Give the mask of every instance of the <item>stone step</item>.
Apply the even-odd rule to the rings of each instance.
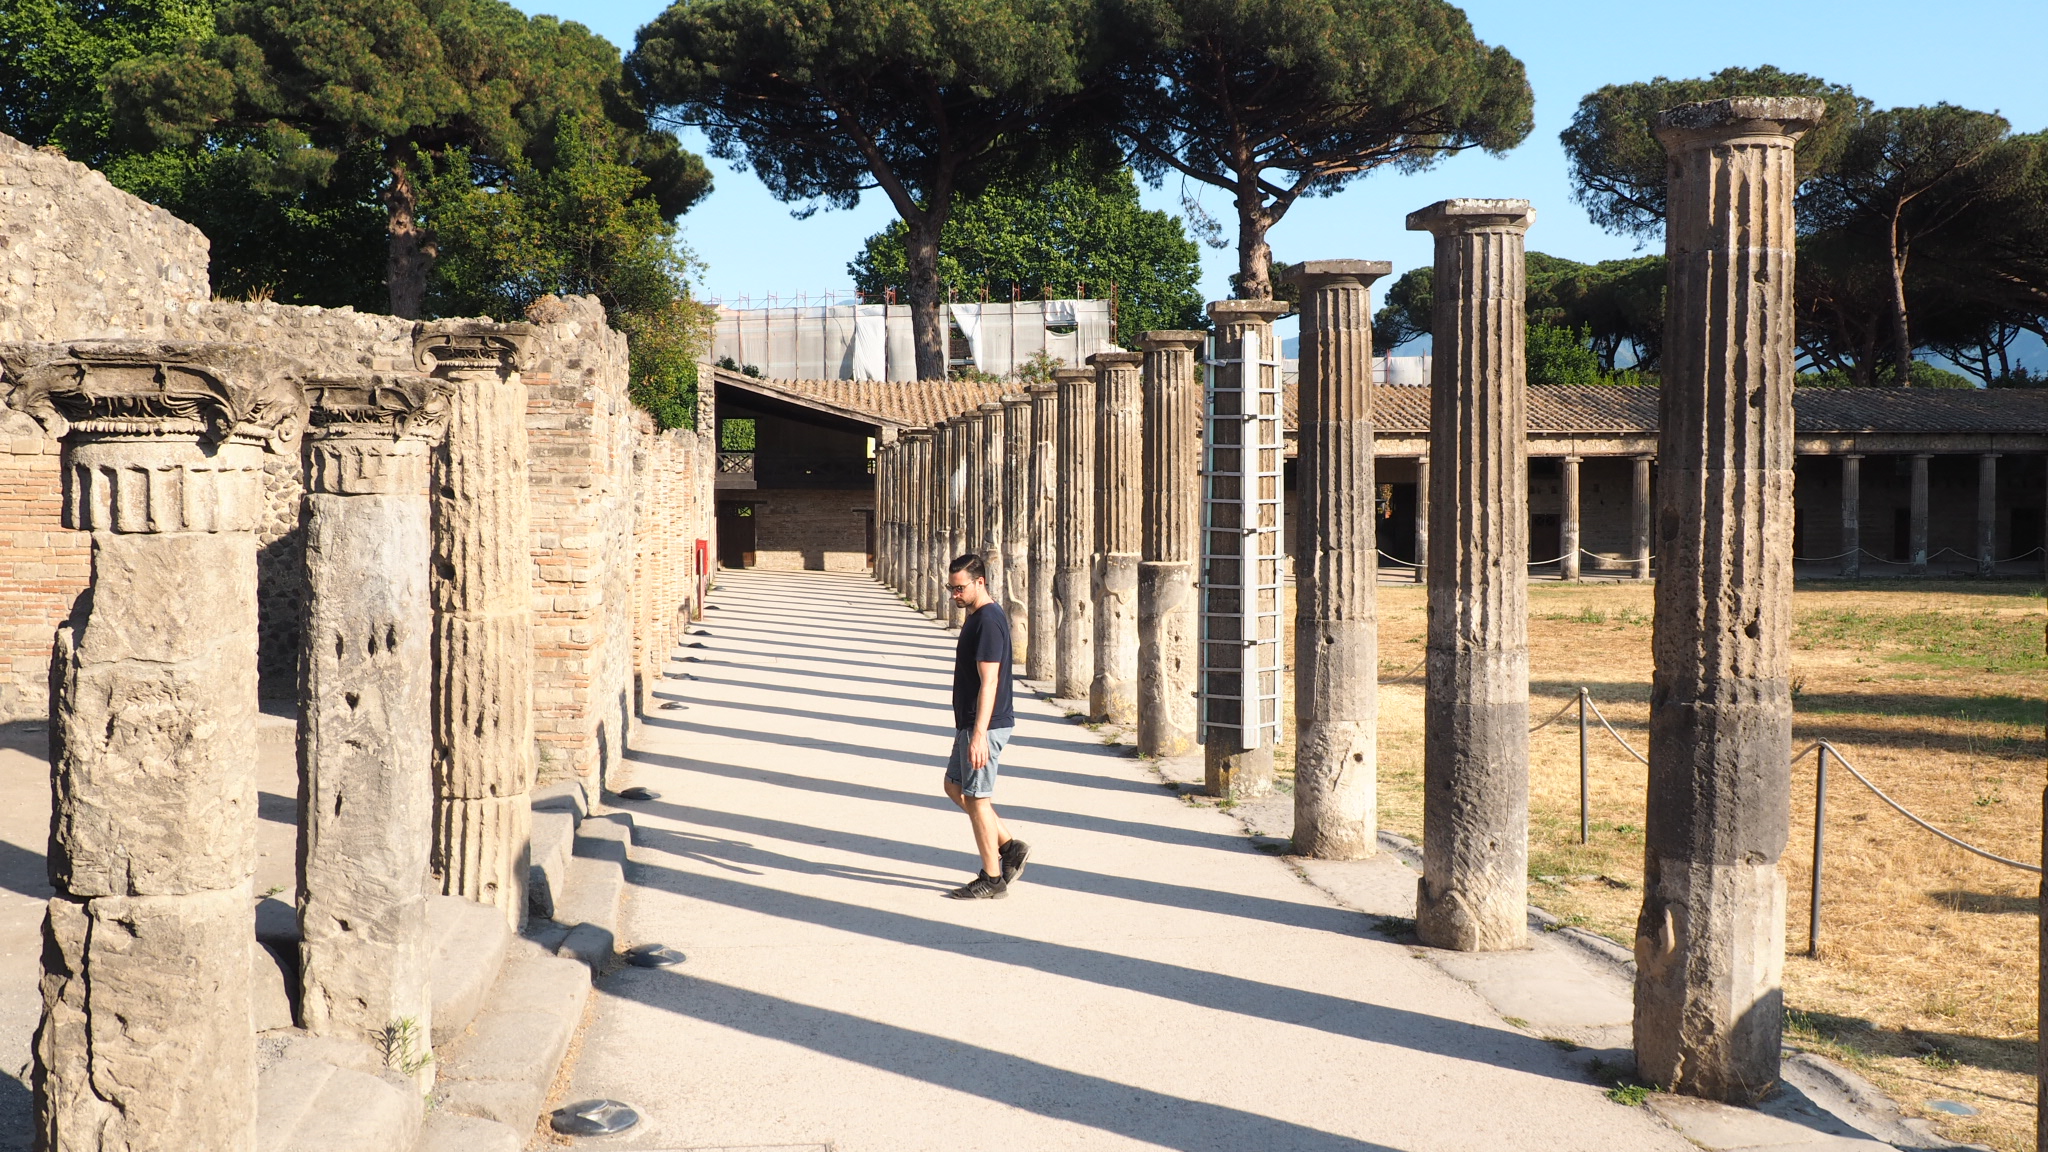
[[[382,1068],[380,1055],[369,1046],[296,1034],[276,1037],[264,1053],[258,1080],[258,1112],[256,1148],[259,1152],[386,1152],[414,1147],[422,1127],[422,1101],[416,1086],[405,1076]]]
[[[522,940],[514,945],[499,978],[465,1036],[438,1051],[438,1073],[434,1095],[437,1110],[493,1121],[523,1132],[531,1130],[581,1019],[591,988],[590,968],[576,961],[547,954],[533,942]]]
[[[431,947],[430,976],[432,988],[432,1042],[437,1052],[461,1036],[485,1002],[485,996],[499,976],[512,935],[502,910],[455,896],[437,895],[428,898],[428,918]]]
[[[577,959],[598,972],[610,961],[621,925],[628,848],[633,833],[630,814],[610,813],[587,818],[579,825],[564,891],[557,903],[555,921],[569,930],[556,947],[557,954]]]
[[[532,801],[533,817],[531,863],[529,882],[529,915],[539,919],[556,919],[556,904],[566,888],[568,867],[574,853],[574,842],[577,826],[589,812],[581,784],[569,779],[535,791]]]
[[[525,1143],[524,1133],[508,1125],[451,1112],[437,1110],[427,1114],[415,1152],[520,1152]]]

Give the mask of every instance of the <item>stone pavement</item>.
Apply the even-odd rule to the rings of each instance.
[[[655,711],[626,771],[659,798],[629,805],[637,822],[624,945],[661,941],[688,954],[675,969],[620,968],[604,980],[566,1099],[608,1095],[640,1106],[647,1120],[631,1134],[588,1143],[628,1149],[1039,1150],[1154,1147],[1189,1150],[1684,1149],[1695,1147],[1653,1112],[1608,1102],[1577,1054],[1544,1039],[1572,1029],[1508,1022],[1467,979],[1527,993],[1529,982],[1479,971],[1456,978],[1357,907],[1414,897],[1414,871],[1388,853],[1335,879],[1350,908],[1250,839],[1232,814],[1188,802],[1149,765],[1064,717],[1052,702],[1020,689],[1018,729],[1004,763],[997,804],[1013,832],[1033,844],[1033,863],[1006,901],[958,904],[939,895],[973,873],[966,819],[940,795],[952,637],[863,576],[727,571],[702,628],[655,694],[681,707]],[[1837,1142],[1817,1125],[1784,1124],[1770,1144]],[[1614,1024],[1612,994],[1587,1009]],[[1543,971],[1571,999],[1575,978]]]

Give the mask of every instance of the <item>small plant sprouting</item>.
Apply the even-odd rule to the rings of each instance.
[[[286,890],[283,885],[273,885],[260,894],[258,900],[269,899],[278,896]]]
[[[1520,1029],[1526,1029],[1530,1026],[1527,1019],[1516,1016],[1503,1016],[1503,1021],[1513,1027]]]
[[[1604,1094],[1609,1100],[1626,1107],[1638,1107],[1643,1105],[1652,1089],[1642,1085],[1630,1083],[1624,1083],[1608,1089]]]
[[[1569,1052],[1578,1051],[1581,1046],[1575,1041],[1562,1037],[1546,1037],[1546,1042],[1562,1051]]]
[[[414,1017],[401,1017],[394,1020],[382,1030],[379,1038],[386,1066],[409,1076],[414,1076],[435,1060],[430,1050],[425,1050],[418,1020]]]

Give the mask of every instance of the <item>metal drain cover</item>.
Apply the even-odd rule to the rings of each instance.
[[[648,968],[670,967],[683,963],[686,955],[677,950],[659,943],[650,943],[636,946],[624,952],[624,958],[628,964],[639,967]]]
[[[609,1135],[625,1131],[639,1124],[640,1115],[634,1108],[619,1101],[608,1099],[591,1099],[564,1106],[551,1114],[550,1123],[554,1131],[565,1135],[586,1136]]]
[[[1929,1100],[1926,1105],[1934,1110],[1953,1115],[1962,1116],[1970,1116],[1977,1115],[1979,1110],[1969,1105],[1954,1101],[1946,1100]]]
[[[651,801],[659,798],[660,794],[644,786],[635,785],[621,790],[615,794],[622,799],[637,802]]]

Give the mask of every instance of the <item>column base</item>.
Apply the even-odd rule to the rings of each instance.
[[[437,797],[435,809],[434,868],[440,879],[440,891],[503,909],[514,931],[524,924],[527,913],[527,882],[531,857],[531,799],[523,793],[514,796],[476,799]]]
[[[1293,853],[1316,859],[1345,860],[1365,859],[1376,854],[1376,724],[1356,721],[1318,721],[1302,726],[1295,753]]]
[[[1745,1106],[1756,1102],[1778,1083],[1783,1019],[1782,984],[1786,890],[1777,865],[1713,864],[1652,856],[1646,861],[1645,904],[1637,929],[1634,1039],[1639,1076],[1671,1091]]]
[[[1273,793],[1275,779],[1273,750],[1270,744],[1248,750],[1243,749],[1234,730],[1211,731],[1205,744],[1205,785],[1207,793],[1214,797],[1236,800],[1259,798]]]

